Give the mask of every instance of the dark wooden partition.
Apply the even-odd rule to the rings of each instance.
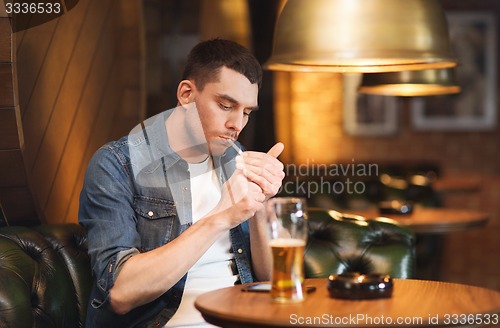
[[[28,180],[24,166],[24,161],[22,149],[23,145],[23,138],[20,111],[15,85],[17,79],[15,61],[16,35],[11,32],[11,22],[2,3],[0,10],[0,202],[3,211],[2,216],[5,222],[12,221],[17,221],[24,224],[37,217],[34,199],[30,190]]]

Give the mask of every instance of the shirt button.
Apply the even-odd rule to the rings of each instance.
[[[154,215],[153,211],[149,211],[148,214],[149,217],[152,217]]]
[[[240,254],[244,253],[242,252],[244,251],[240,248],[236,251]]]

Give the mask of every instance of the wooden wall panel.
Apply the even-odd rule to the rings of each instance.
[[[57,26],[51,39],[49,48],[37,77],[37,82],[34,86],[29,101],[26,106],[23,118],[23,125],[25,126],[26,152],[26,161],[27,169],[31,171],[38,155],[39,149],[44,139],[45,134],[48,129],[51,118],[59,116],[54,113],[63,83],[66,79],[69,62],[77,41],[80,41],[79,34],[84,16],[79,12],[85,9],[83,4],[79,11],[71,11],[58,19]],[[92,19],[103,15],[89,15],[89,25],[95,29],[91,35],[95,38],[100,26],[99,20],[96,22]],[[70,90],[69,96],[76,97],[81,93],[80,89]],[[74,112],[74,107],[65,109],[67,113]],[[25,33],[35,33],[36,29],[31,29]],[[87,44],[91,49],[95,49],[95,45]],[[20,64],[24,62],[19,59]]]
[[[74,168],[65,165],[74,166],[80,164],[81,158],[75,157],[68,163],[61,162],[69,154],[75,152],[81,152],[82,143],[86,140],[84,135],[80,135],[80,131],[86,128],[91,121],[82,121],[77,118],[82,113],[90,118],[95,114],[105,81],[107,67],[112,60],[114,55],[112,37],[107,33],[103,33],[104,28],[111,1],[99,2],[95,9],[101,8],[100,15],[91,15],[92,19],[87,19],[78,43],[82,47],[77,50],[87,50],[84,57],[77,57],[83,61],[72,60],[69,64],[77,68],[82,79],[79,89],[65,90],[64,96],[75,100],[70,106],[56,104],[52,108],[52,114],[49,120],[43,127],[45,134],[38,138],[32,134],[33,142],[40,145],[36,147],[28,147],[29,134],[25,133],[26,143],[26,153],[34,152],[33,157],[26,160],[27,165],[33,164],[30,174],[41,205],[44,209],[55,179],[60,172],[72,172]],[[70,137],[75,134],[78,138]],[[29,122],[36,125],[38,122]],[[82,71],[80,64],[84,65]],[[62,165],[63,169],[59,169]]]
[[[144,104],[145,96],[144,92],[145,88],[144,73],[140,71],[144,64],[144,50],[143,39],[136,27],[142,23],[141,8],[142,4],[134,0],[121,0],[119,9],[113,8],[120,11],[120,23],[121,29],[118,50],[120,60],[113,62],[113,69],[104,92],[106,96],[100,105],[99,114],[95,121],[83,158],[82,163],[86,164],[94,153],[104,142],[117,139],[125,135],[144,117],[145,111]],[[70,199],[70,203],[65,218],[70,221],[77,217],[79,204],[79,197],[84,177],[86,166],[81,164]],[[47,213],[51,213],[54,206],[49,204],[56,201],[57,197],[51,197],[47,206]],[[116,81],[120,81],[122,87],[120,91],[116,92]],[[108,109],[115,108],[114,112]]]
[[[0,17],[7,17],[7,14],[5,8],[4,0],[0,0]]]
[[[21,123],[16,91],[16,77],[14,49],[15,37],[12,33],[10,20],[4,9],[4,3],[0,0],[0,208],[2,219],[0,224],[6,224],[9,219],[25,223],[32,222],[37,215],[35,204],[24,167],[24,161],[21,148],[23,143]]]
[[[14,94],[13,85],[13,70],[12,63],[6,63],[8,62],[0,63],[0,108],[3,107],[15,106]]]
[[[139,101],[144,97],[124,97],[126,86],[139,89],[142,85],[139,61],[144,51],[130,51],[142,47],[139,41],[141,19],[141,0],[80,0],[75,8],[58,18],[43,24],[12,34],[9,27],[0,19],[0,72],[11,72],[15,74],[0,89],[0,95],[18,96],[17,106],[0,107],[0,200],[4,214],[10,225],[32,223],[35,216],[42,222],[77,222],[78,199],[87,162],[98,147],[108,141],[117,121],[134,120],[134,113],[130,108],[136,108],[134,125],[141,120],[144,109]],[[124,56],[137,70],[125,77],[130,81],[125,81],[120,64]],[[120,107],[124,98],[136,100],[137,105],[130,104],[127,112],[123,114]],[[135,37],[129,40],[129,51],[121,54],[125,32]],[[3,59],[10,59],[9,55],[15,55],[15,68],[9,60],[5,61],[6,68],[1,68]],[[11,40],[14,49],[3,49],[4,40]]]
[[[10,29],[10,20],[6,17],[0,17],[0,62],[11,62],[11,47],[12,35]]]
[[[50,45],[50,41],[57,25],[57,20],[54,20],[25,31],[18,33],[23,34],[16,37],[17,44],[16,57],[18,70],[17,70],[19,93],[19,100],[22,116],[24,119],[34,88],[37,83],[39,74],[42,69],[44,61]],[[35,110],[34,115],[38,115]]]
[[[66,176],[71,182],[74,187],[71,193],[65,196],[61,193],[65,193],[64,186],[65,184],[61,174],[57,175],[59,179],[55,181],[54,188],[46,208],[46,215],[55,219],[55,222],[70,222],[77,219],[79,195],[83,184],[83,179],[86,169],[86,165],[96,150],[106,142],[110,140],[110,133],[116,117],[116,112],[108,109],[120,107],[122,96],[121,90],[116,90],[116,86],[112,81],[119,81],[119,76],[120,66],[114,63],[107,81],[106,85],[103,89],[103,96],[100,103],[91,129],[88,133],[86,143],[86,147],[77,152],[72,152],[68,151],[67,159],[62,159],[69,163],[64,166],[69,166],[70,156],[79,156],[81,165],[73,167],[70,176]],[[67,202],[67,207],[63,213],[56,213],[57,203],[62,198],[66,198]]]
[[[82,163],[84,162],[84,154],[87,147],[91,147],[95,151],[96,146],[89,143],[94,125],[100,114],[101,110],[114,114],[118,104],[112,104],[115,106],[104,108],[100,107],[106,98],[110,98],[121,91],[119,85],[115,84],[117,80],[110,80],[111,70],[113,68],[114,48],[114,44],[108,41],[113,39],[113,19],[108,19],[107,24],[101,32],[102,37],[96,53],[96,58],[101,59],[95,62],[91,69],[87,82],[83,91],[82,101],[77,111],[71,131],[67,139],[67,143],[50,192],[44,194],[48,197],[43,200],[44,209],[49,213],[54,213],[49,216],[56,222],[64,221],[70,201],[71,191],[66,187],[74,186]],[[55,210],[59,207],[58,202],[65,204],[65,209]],[[101,127],[106,130],[110,129],[112,122],[109,121],[110,125]],[[106,90],[107,83],[113,87],[109,90]],[[99,146],[107,140],[100,140]]]
[[[20,141],[18,130],[19,126],[17,125],[19,117],[17,117],[16,112],[16,107],[0,108],[0,149],[19,149]]]

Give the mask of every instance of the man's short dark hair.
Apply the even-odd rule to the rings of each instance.
[[[237,43],[232,41],[220,39],[212,39],[198,44],[190,51],[188,56],[186,66],[183,73],[182,79],[189,79],[193,80],[197,89],[202,90],[207,83],[217,81],[219,77],[220,69],[224,66],[237,72],[245,76],[252,84],[257,83],[259,88],[262,81],[262,67],[255,57],[248,49]]]

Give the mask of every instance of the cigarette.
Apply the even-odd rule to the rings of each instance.
[[[236,150],[239,155],[242,155],[243,153],[243,152],[231,139],[227,139],[230,145]]]

